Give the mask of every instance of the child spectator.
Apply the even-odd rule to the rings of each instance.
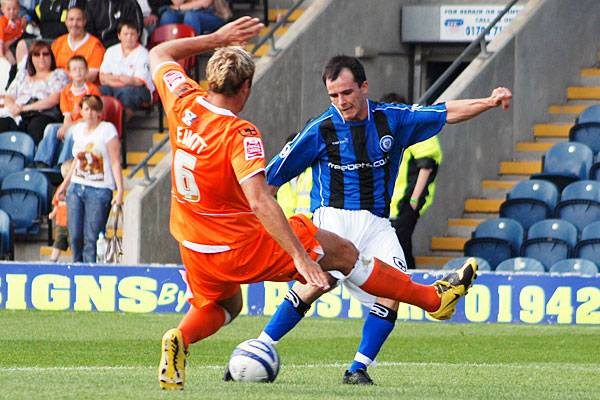
[[[19,9],[20,9],[18,0],[0,0],[0,6],[3,15],[0,18],[0,57],[6,58],[12,65],[16,64],[16,60],[15,56],[17,43],[18,39],[22,36],[23,32],[21,19],[19,16]]]
[[[134,23],[124,22],[119,25],[118,35],[120,43],[107,49],[100,71],[101,91],[103,95],[113,96],[120,100],[125,108],[126,118],[130,119],[133,114],[133,110],[138,109],[143,103],[151,101],[151,94],[154,90],[149,68],[148,50],[139,43],[139,31]]]
[[[91,94],[100,95],[100,90],[96,85],[86,80],[88,73],[88,66],[85,58],[79,55],[71,58],[68,63],[68,71],[72,81],[61,91],[60,98],[60,108],[64,118],[63,123],[48,124],[44,132],[44,136],[38,147],[34,160],[40,167],[50,167],[56,164],[56,157],[60,144],[64,139],[65,147],[58,161],[59,164],[70,157],[66,156],[70,154],[70,148],[66,143],[73,143],[66,139],[69,135],[69,128],[76,122],[81,119],[81,116],[79,103],[84,96]]]
[[[68,240],[67,209],[66,197],[64,192],[57,192],[52,200],[53,209],[47,218],[54,220],[55,228],[55,238],[52,251],[50,258],[50,261],[54,262],[58,262],[61,252],[67,250],[69,245]],[[70,170],[72,161],[68,160],[61,165],[61,174],[64,179]]]

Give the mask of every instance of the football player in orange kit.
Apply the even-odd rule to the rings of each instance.
[[[260,133],[253,124],[238,117],[249,97],[254,70],[253,57],[240,47],[224,47],[243,43],[257,34],[263,26],[257,18],[242,17],[207,35],[169,41],[155,47],[149,54],[153,78],[167,114],[172,155],[172,196],[170,231],[180,245],[181,256],[186,272],[186,282],[192,295],[190,308],[177,328],[169,329],[163,337],[158,375],[161,389],[183,389],[185,376],[185,359],[188,346],[211,335],[238,315],[242,307],[240,284],[265,281],[285,281],[298,280],[327,290],[336,280],[323,270],[337,270],[341,275],[369,293],[419,306],[443,319],[452,316],[458,299],[465,294],[476,274],[476,264],[472,263],[430,286],[413,283],[408,276],[379,260],[362,258],[352,243],[330,232],[316,228],[308,218],[299,214],[287,220],[265,181],[265,153]],[[175,61],[186,57],[218,48],[206,66],[208,91],[203,90]]]

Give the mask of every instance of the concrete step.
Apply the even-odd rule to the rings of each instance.
[[[282,17],[288,12],[288,9],[278,8],[270,8],[268,11],[268,18],[270,22],[275,22]],[[299,8],[292,13],[288,19],[288,21],[293,22],[297,20],[304,13],[304,9]]]
[[[431,249],[435,251],[444,251],[457,252],[462,254],[464,245],[469,238],[467,237],[450,237],[447,236],[443,237],[432,237],[431,244]],[[453,254],[449,254],[450,256]]]
[[[479,224],[486,220],[485,219],[479,218],[452,218],[448,220],[448,235],[452,236],[469,237],[471,236],[471,234]]]
[[[573,126],[573,123],[552,123],[548,124],[535,124],[533,132],[535,138],[547,137],[558,138],[568,138],[570,128]]]
[[[549,106],[548,111],[550,115],[560,114],[577,117],[578,115],[592,104],[572,104],[570,105],[553,105]]]
[[[254,56],[257,57],[261,57],[265,55],[269,52],[270,46],[268,43],[264,43],[255,53]],[[248,52],[252,52],[255,46],[254,44],[249,44],[245,46],[245,48]]]
[[[138,164],[147,156],[148,152],[128,152],[126,156],[127,158],[127,164],[130,166],[134,166]],[[154,166],[158,164],[164,157],[165,153],[158,152],[153,155],[149,160],[148,165]]]
[[[600,77],[600,68],[585,68],[581,70],[580,76],[583,77]]]
[[[600,76],[598,75],[587,75],[585,76],[581,76],[576,80],[577,84],[583,87],[599,87],[600,85]]]
[[[541,160],[542,156],[553,146],[557,143],[551,142],[534,141],[532,142],[518,142],[515,147],[515,161],[532,161]]]
[[[415,256],[415,262],[418,269],[441,269],[446,263],[454,258],[450,256]]]
[[[484,198],[471,198],[465,200],[464,207],[464,211],[467,213],[498,213],[500,206],[505,199],[503,198],[494,198],[490,199]]]
[[[161,141],[165,138],[166,138],[168,134],[166,133],[157,133],[159,132],[152,134],[152,140],[154,145],[155,145]]]
[[[567,88],[567,99],[590,100],[600,100],[600,86],[571,86]]]
[[[285,34],[288,30],[291,24],[284,24],[284,25],[278,28],[275,32],[275,36],[276,38],[280,37]],[[269,27],[263,27],[259,33],[259,37],[261,38],[265,36],[271,29],[270,25]]]
[[[542,170],[542,166],[541,159],[537,161],[504,161],[500,163],[500,169],[499,173],[502,175],[512,176],[514,175],[523,176],[529,176],[535,173],[540,173]]]
[[[516,180],[483,180],[482,183],[482,190],[485,198],[505,198],[507,193],[514,187],[518,181]]]
[[[578,114],[572,113],[548,113],[544,118],[544,123],[559,124],[574,124]]]

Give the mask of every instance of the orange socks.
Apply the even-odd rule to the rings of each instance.
[[[210,336],[219,330],[226,323],[226,310],[214,302],[210,302],[199,309],[192,305],[189,310],[180,323],[178,327],[182,333],[185,348],[187,349],[189,345]]]
[[[372,295],[390,299],[417,306],[429,312],[433,312],[439,309],[441,302],[436,289],[432,286],[419,284],[412,281],[410,276],[374,257],[374,265],[373,270],[365,283],[359,287]]]

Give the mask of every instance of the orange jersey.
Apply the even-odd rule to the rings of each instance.
[[[265,170],[264,148],[260,134],[254,125],[238,117],[228,110],[211,105],[204,97],[207,93],[193,80],[187,76],[180,64],[170,62],[159,65],[152,75],[167,115],[172,155],[172,195],[170,229],[173,236],[186,247],[198,252],[218,252],[236,248],[255,240],[262,225],[252,211],[240,185],[245,180]]]
[[[21,37],[23,33],[22,26],[20,18],[15,21],[11,21],[5,16],[0,16],[0,41],[5,42],[9,42],[13,40]]]
[[[76,45],[73,45],[69,39],[69,34],[64,34],[56,39],[52,44],[51,48],[56,60],[56,67],[67,70],[68,61],[74,56],[77,55],[83,56],[87,61],[89,69],[99,69],[101,65],[105,51],[105,49],[99,39],[90,34],[86,34],[85,38]]]
[[[101,96],[100,90],[94,83],[86,82],[83,89],[80,91],[74,90],[71,83],[61,90],[60,97],[60,109],[63,114],[70,113],[71,119],[73,121],[81,120],[80,108],[79,104],[83,96],[90,94]]]

